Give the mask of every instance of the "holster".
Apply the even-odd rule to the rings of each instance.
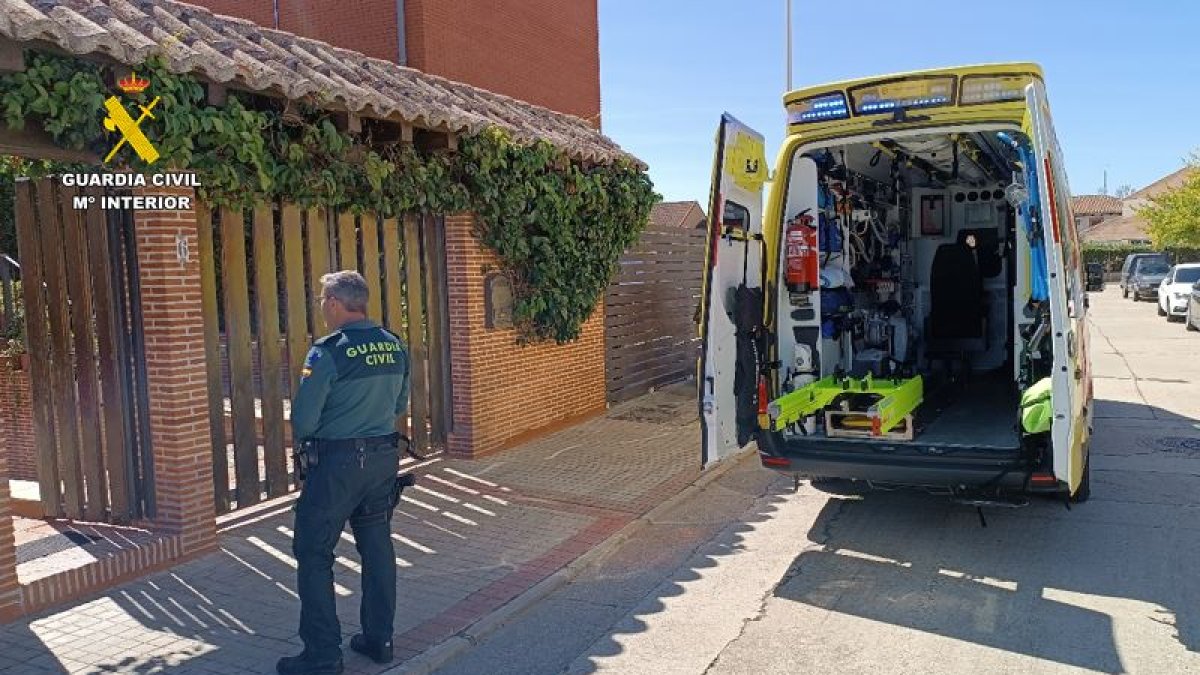
[[[319,461],[319,453],[315,442],[311,440],[307,440],[302,442],[293,452],[293,458],[299,480],[304,480],[309,469],[316,466]]]
[[[416,476],[410,473],[396,475],[390,497],[390,508],[393,512],[398,505],[403,491],[407,487],[413,487],[416,483]]]

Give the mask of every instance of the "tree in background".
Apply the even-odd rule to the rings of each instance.
[[[1181,186],[1151,199],[1151,204],[1139,210],[1139,214],[1148,222],[1148,232],[1156,249],[1172,247],[1200,247],[1200,170],[1193,172]],[[1193,158],[1192,165],[1200,169],[1200,154],[1195,154]]]

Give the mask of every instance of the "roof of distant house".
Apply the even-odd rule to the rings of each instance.
[[[1193,173],[1200,170],[1200,168],[1193,166],[1186,166],[1131,194],[1125,199],[1149,199],[1170,190],[1175,189],[1183,185]]]
[[[654,205],[650,217],[651,226],[658,228],[670,228],[674,227],[693,228],[701,226],[707,221],[705,214],[699,203],[695,201],[679,201],[675,202],[661,202]]]
[[[1082,235],[1085,241],[1092,242],[1109,242],[1149,240],[1146,221],[1142,217],[1135,215],[1114,217],[1106,219],[1097,224]]]
[[[295,99],[316,96],[350,112],[453,133],[475,134],[492,125],[506,129],[517,141],[546,140],[578,159],[606,163],[621,158],[637,160],[583,120],[484,90],[286,32],[265,28],[247,20],[216,14],[204,8],[171,0],[74,0],[67,2],[0,0],[0,37],[33,44],[43,41],[76,55],[102,55],[128,66],[140,66],[149,56],[163,55],[173,73],[191,73],[218,84]]]
[[[1073,213],[1077,216],[1110,215],[1119,215],[1122,211],[1122,201],[1116,197],[1105,195],[1077,195],[1072,198]]]

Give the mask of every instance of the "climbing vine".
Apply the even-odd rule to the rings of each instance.
[[[608,165],[585,165],[548,142],[518,143],[497,126],[460,140],[458,152],[421,152],[409,143],[377,144],[369,129],[357,136],[339,130],[319,97],[285,103],[233,92],[222,106],[207,105],[203,86],[193,77],[171,73],[160,59],[154,57],[135,71],[151,81],[151,89],[131,97],[146,107],[154,95],[160,97],[153,116],[142,125],[163,157],[155,168],[196,171],[201,177],[200,198],[214,205],[246,208],[259,201],[280,199],[307,206],[375,212],[387,218],[411,211],[442,213],[467,210],[477,214],[477,238],[496,254],[515,291],[514,317],[522,341],[574,341],[597,305],[623,251],[638,239],[657,196],[647,175],[631,161],[620,159]],[[96,64],[38,52],[26,52],[26,70],[0,77],[0,112],[11,129],[35,122],[63,146],[106,155],[113,139],[105,133],[100,112],[114,76],[110,70]],[[34,175],[63,170],[64,166],[41,162],[0,162],[0,173]],[[136,171],[147,169],[135,153],[121,152],[117,159]]]

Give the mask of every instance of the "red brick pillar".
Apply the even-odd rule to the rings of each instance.
[[[498,269],[500,261],[472,235],[474,220],[472,214],[456,214],[445,218],[450,321],[454,432],[449,436],[449,452],[477,456],[501,450],[605,411],[606,403],[604,307],[602,298],[591,318],[584,324],[579,340],[563,345],[548,343],[520,346],[514,328],[487,328],[485,268]]]
[[[0,622],[6,622],[22,614],[20,587],[18,583],[12,508],[7,465],[7,450],[4,433],[0,433]]]
[[[217,539],[213,490],[211,440],[209,429],[197,221],[194,210],[177,211],[137,211],[135,217],[149,392],[149,415],[153,448],[157,525],[180,535],[184,555],[214,547]],[[134,191],[138,195],[172,195],[190,197],[194,209],[195,195],[191,188],[147,188]]]

